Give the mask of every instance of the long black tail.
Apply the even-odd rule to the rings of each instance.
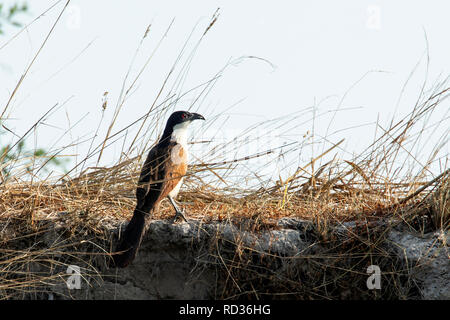
[[[145,213],[140,210],[136,208],[134,212],[133,216],[122,235],[121,240],[119,244],[116,249],[116,252],[122,252],[113,255],[114,265],[117,267],[123,268],[129,265],[134,259],[136,255],[138,249],[144,232],[145,226]]]

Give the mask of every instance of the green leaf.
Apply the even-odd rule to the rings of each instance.
[[[41,148],[42,149],[38,149],[34,152],[34,156],[38,156],[36,157],[42,156],[46,154],[46,151],[45,150]]]
[[[22,140],[18,143],[18,147],[19,153],[23,150],[24,146],[24,142],[25,144],[24,140]]]
[[[14,4],[13,6],[9,8],[9,10],[8,19],[9,19],[17,12],[18,8],[17,4]]]

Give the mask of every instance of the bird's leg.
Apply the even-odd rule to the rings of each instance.
[[[180,215],[187,223],[187,220],[184,215],[182,210],[180,210],[178,206],[177,206],[175,202],[170,195],[168,198],[170,201],[176,212],[176,214],[172,221],[173,224]]]

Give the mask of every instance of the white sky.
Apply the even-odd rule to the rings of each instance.
[[[151,30],[137,56],[129,79],[133,79],[152,52],[174,17],[174,24],[136,85],[137,89],[123,107],[113,132],[136,119],[148,110],[181,48],[195,25],[199,23],[186,52],[186,58],[219,6],[221,16],[201,44],[194,57],[182,90],[187,90],[210,79],[230,60],[245,56],[256,56],[270,61],[274,67],[262,60],[250,59],[230,67],[201,104],[194,106],[209,119],[221,113],[224,120],[229,115],[228,128],[244,128],[251,124],[316,106],[316,114],[336,109],[345,95],[340,108],[350,110],[337,112],[328,133],[364,124],[370,125],[342,132],[330,138],[334,143],[345,137],[345,151],[354,152],[372,142],[377,116],[385,126],[396,111],[399,116],[412,110],[422,83],[427,77],[429,84],[450,74],[449,1],[417,1],[407,0],[387,1],[342,0],[280,1],[275,6],[275,1],[163,1],[73,0],[13,99],[7,114],[11,118],[5,123],[20,136],[51,107],[72,97],[65,105],[49,118],[26,143],[40,147],[62,146],[85,135],[92,137],[100,120],[103,92],[108,91],[108,106],[100,133],[103,138],[113,113],[123,80],[147,26],[152,23]],[[2,111],[21,75],[34,56],[65,3],[64,0],[0,51],[0,111]],[[57,1],[33,0],[30,4],[30,13],[20,17],[20,21],[28,23]],[[298,120],[297,130],[300,135],[312,130],[311,113]],[[325,134],[333,112],[313,123],[317,135]],[[103,164],[108,165],[114,163],[122,146],[121,142],[106,154]],[[404,92],[400,104],[396,107],[403,86],[418,62],[419,66]],[[0,37],[0,47],[19,30],[7,27],[7,34]],[[188,96],[177,104],[177,109],[185,109],[195,98]],[[69,150],[84,157],[89,143]],[[60,136],[72,125],[82,118],[84,119],[59,141]],[[449,109],[447,102],[435,119],[439,120]],[[429,70],[426,74],[427,45],[430,59]],[[233,109],[227,109],[239,101]]]

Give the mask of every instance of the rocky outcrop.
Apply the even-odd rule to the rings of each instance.
[[[422,298],[428,300],[441,299],[450,300],[450,253],[448,245],[450,238],[448,232],[431,232],[422,236],[403,231],[391,230],[388,234],[388,244],[392,249],[404,262],[410,274],[412,280],[420,283],[419,288]]]
[[[44,268],[42,263],[36,263],[36,258],[27,260],[27,269],[38,274],[47,273],[52,281],[40,281],[39,293],[26,297],[42,299],[201,299],[279,297],[299,299],[320,299],[326,294],[333,299],[450,299],[450,270],[448,244],[449,232],[432,232],[424,235],[416,234],[397,225],[380,222],[371,227],[373,231],[363,234],[357,223],[352,222],[333,227],[328,233],[319,232],[314,224],[308,221],[289,218],[280,220],[270,226],[254,225],[226,222],[208,222],[192,221],[174,224],[161,220],[151,222],[135,261],[125,269],[108,268],[108,255],[125,223],[110,224],[105,232],[111,236],[100,243],[83,235],[82,240],[68,249],[46,250],[51,247],[66,248],[67,229],[64,223],[56,222],[51,231],[35,237],[31,246],[38,251],[42,261],[47,261],[49,257],[58,262]],[[370,264],[379,265],[381,270],[381,290],[369,290],[365,282],[369,276],[365,271]],[[78,274],[66,274],[67,265],[80,267],[79,288],[74,281],[71,287],[66,284]],[[9,246],[24,246],[24,242],[14,244],[10,242]],[[74,250],[83,252],[82,256],[73,255]]]
[[[318,263],[332,268],[336,258],[324,242],[318,241],[313,224],[307,221],[292,219],[282,219],[271,229],[254,231],[229,223],[202,223],[198,221],[174,224],[159,220],[151,223],[135,261],[125,269],[106,269],[102,271],[101,281],[83,282],[80,290],[69,290],[63,286],[51,289],[54,296],[90,299],[199,299],[222,298],[231,286],[239,294],[245,286],[245,271],[250,279],[256,270],[269,279],[267,284],[258,288],[273,288],[273,282],[297,282],[298,290],[308,291],[305,275],[323,277],[330,274],[313,266]],[[434,232],[420,236],[398,227],[392,227],[386,232],[382,247],[397,263],[404,280],[399,282],[409,289],[403,288],[404,298],[429,299],[450,299],[448,233]],[[353,232],[356,227],[354,223],[347,223],[335,228],[338,238],[332,241],[332,248],[336,245],[336,241],[344,246],[346,237]],[[370,291],[365,287],[366,271],[366,264],[352,270],[360,274],[361,279],[354,281],[360,291]],[[341,298],[356,298],[347,288]],[[384,288],[373,297],[384,299],[383,291],[389,293],[389,289]],[[407,293],[413,286],[420,293],[415,296]],[[382,286],[389,286],[389,281],[383,279],[383,267],[381,267]],[[295,290],[295,286],[286,287],[286,290]],[[346,263],[352,264],[354,260],[349,258]],[[244,278],[237,268],[244,272]]]

